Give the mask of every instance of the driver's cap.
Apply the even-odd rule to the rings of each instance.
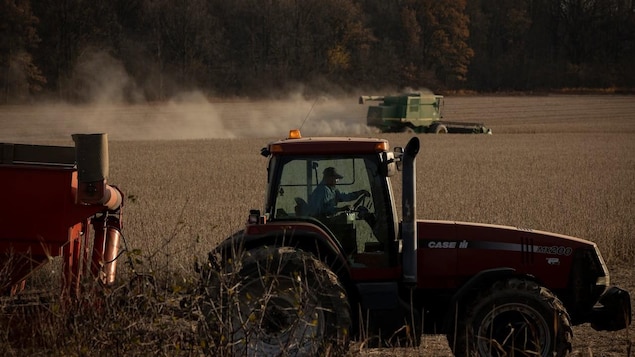
[[[324,169],[323,173],[324,177],[334,177],[338,179],[340,179],[344,177],[338,173],[334,167],[328,167]]]

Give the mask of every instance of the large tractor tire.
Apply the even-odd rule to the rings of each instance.
[[[458,320],[456,330],[448,333],[448,340],[455,355],[460,357],[475,356],[564,356],[571,351],[572,330],[568,314],[560,300],[547,289],[532,281],[514,278],[496,283],[478,297]]]
[[[225,282],[218,293],[216,278],[209,280],[210,288],[205,290],[210,292],[199,305],[203,316],[201,330],[213,338],[207,351],[213,355],[250,356],[298,356],[321,355],[337,356],[345,353],[348,348],[351,321],[349,304],[344,289],[335,274],[324,264],[311,254],[288,247],[269,247],[247,252],[241,262],[233,262],[233,267],[224,273],[232,283]],[[222,302],[212,301],[219,298]]]

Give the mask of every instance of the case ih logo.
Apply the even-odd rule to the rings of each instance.
[[[463,249],[468,248],[469,244],[469,242],[465,240],[461,241],[430,241],[426,244],[428,248],[439,249],[451,249],[458,248]]]

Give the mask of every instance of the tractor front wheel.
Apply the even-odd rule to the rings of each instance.
[[[458,321],[456,331],[451,331],[448,335],[449,344],[456,356],[565,356],[571,349],[572,331],[568,315],[560,300],[547,289],[532,281],[521,279],[510,279],[495,283],[491,288],[479,296],[467,310],[462,321]]]

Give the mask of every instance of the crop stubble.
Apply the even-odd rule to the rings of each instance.
[[[494,131],[494,135],[454,136],[422,136],[422,149],[417,162],[418,218],[458,220],[502,224],[557,232],[589,239],[598,244],[613,272],[613,282],[635,292],[635,201],[635,98],[631,96],[541,96],[493,97],[448,97],[445,101],[445,119],[483,122]],[[308,101],[296,100],[287,102],[225,103],[189,104],[185,107],[131,108],[109,107],[101,110],[72,107],[57,115],[49,110],[46,121],[24,108],[0,109],[0,141],[57,143],[62,135],[78,132],[106,131],[110,133],[110,181],[132,197],[126,204],[124,233],[130,248],[140,248],[145,256],[154,256],[148,264],[185,279],[191,278],[194,258],[203,259],[210,248],[242,225],[250,208],[262,208],[266,177],[266,160],[257,153],[268,141],[284,137],[288,129],[301,124],[312,103]],[[404,145],[409,137],[404,134],[376,134],[364,127],[364,109],[351,101],[319,101],[303,128],[303,135],[377,135],[389,139],[393,146]],[[629,336],[627,332],[598,333],[585,326],[575,327],[575,352],[582,355],[623,356]],[[433,338],[424,340],[425,355],[448,355],[448,349]],[[179,113],[179,108],[190,111],[185,121],[177,118],[170,122],[169,112]],[[100,117],[109,124],[103,127],[97,119],[81,125],[81,117]],[[400,194],[399,180],[395,179],[397,202]],[[182,126],[193,125],[194,131]]]

